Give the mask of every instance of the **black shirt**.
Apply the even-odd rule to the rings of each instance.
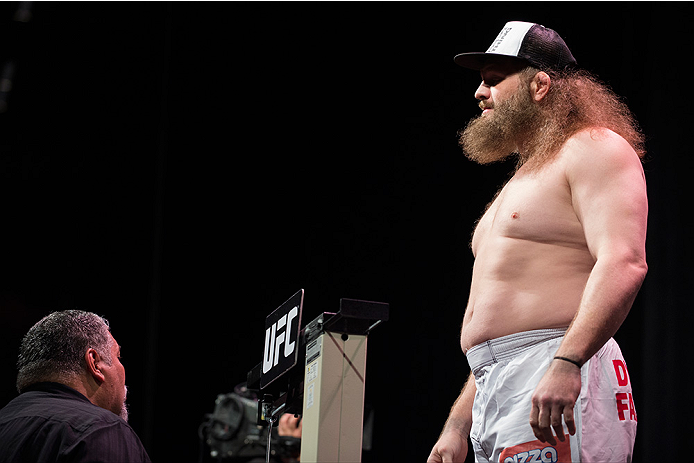
[[[43,463],[63,462],[106,463],[135,463],[150,462],[148,455],[137,435],[123,419],[111,412],[93,404],[84,396],[72,388],[56,383],[39,383],[31,386],[0,410],[0,463],[38,462]]]

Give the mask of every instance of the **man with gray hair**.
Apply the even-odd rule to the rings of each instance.
[[[21,462],[150,462],[149,457],[140,440],[127,422],[125,371],[120,361],[120,347],[111,334],[107,320],[92,313],[75,310],[50,313],[35,324],[23,338],[17,364],[18,369],[17,386],[20,395],[8,403],[0,412],[0,463]]]

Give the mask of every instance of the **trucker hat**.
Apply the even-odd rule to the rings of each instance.
[[[491,57],[507,57],[523,60],[541,70],[561,70],[567,67],[576,65],[576,61],[563,39],[553,30],[535,23],[516,21],[507,22],[490,47],[484,53],[480,52],[457,54],[454,59],[455,63],[463,67],[479,71]]]

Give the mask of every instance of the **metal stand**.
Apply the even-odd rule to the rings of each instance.
[[[361,462],[363,427],[363,409],[364,399],[367,335],[349,335],[326,331],[315,340],[306,348],[313,351],[312,360],[305,366],[303,425],[301,448],[301,462]]]
[[[284,393],[275,401],[271,394],[264,397],[260,406],[260,419],[268,422],[276,420],[283,413],[301,411],[303,423],[300,458],[302,463],[334,463],[361,462],[363,430],[367,336],[375,326],[388,319],[389,305],[383,303],[341,299],[339,313],[323,313],[306,326],[301,335],[301,348],[305,347],[302,365],[304,369],[293,376],[288,370],[289,381]],[[249,386],[260,381],[260,365],[249,373]],[[296,397],[302,389],[302,397]]]

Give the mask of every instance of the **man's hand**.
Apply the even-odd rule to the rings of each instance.
[[[566,438],[562,424],[562,418],[567,427],[570,434],[575,435],[576,427],[574,419],[574,407],[581,390],[581,381],[580,368],[569,362],[555,359],[539,383],[532,397],[532,407],[530,415],[530,424],[536,437],[543,442],[548,442],[555,446],[557,442],[552,431],[553,428],[558,439],[563,442]]]
[[[293,414],[283,414],[279,420],[278,431],[279,436],[287,436],[292,437],[301,438],[302,432],[302,422],[300,418],[296,418]]]
[[[432,450],[426,463],[464,463],[468,452],[468,441],[463,435],[455,431],[444,431]]]

